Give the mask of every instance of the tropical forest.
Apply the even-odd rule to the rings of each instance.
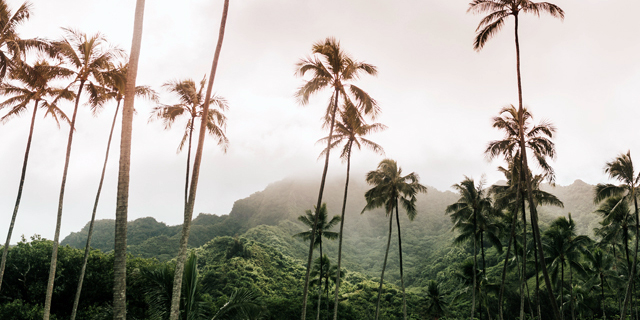
[[[639,5],[628,0],[535,2],[529,0],[399,1],[385,3],[361,0],[293,1],[155,1],[46,1],[0,0],[0,165],[0,231],[7,234],[0,246],[0,320],[128,320],[289,320],[479,319],[484,320],[640,320],[639,219],[640,165],[632,165],[640,154],[637,134],[640,38]]]

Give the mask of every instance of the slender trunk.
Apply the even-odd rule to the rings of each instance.
[[[3,278],[11,237],[15,223],[23,189],[25,179],[28,160],[29,153],[32,140],[35,121],[38,104],[39,100],[35,100],[34,109],[32,116],[27,143],[23,163],[21,174],[16,201],[13,212],[7,235],[7,238],[3,250],[2,259],[0,263],[0,290],[3,280]]]
[[[538,251],[538,247],[535,241],[534,241],[533,245],[534,251],[535,266],[536,282],[536,292],[535,290],[536,303],[538,318],[539,319],[541,320],[542,318],[540,302],[540,298],[539,291],[540,291],[539,284],[539,278]]]
[[[473,215],[473,238],[472,236],[473,242],[473,271],[472,269],[473,277],[473,284],[472,299],[471,314],[470,319],[473,320],[475,315],[476,298],[477,282],[476,273],[477,267],[477,240],[475,234],[477,230],[477,210],[478,209],[474,208]]]
[[[126,249],[127,243],[126,239],[127,225],[130,166],[133,112],[134,108],[135,89],[142,36],[145,0],[137,0],[136,4],[134,25],[131,52],[127,69],[123,110],[121,134],[117,196],[115,229],[114,256],[113,320],[126,320]]]
[[[120,105],[120,100],[118,100],[117,107],[114,116],[108,140],[105,157],[98,188],[95,200],[88,232],[82,266],[80,272],[76,293],[74,301],[70,320],[75,320],[80,297],[90,249],[90,244],[93,231],[96,213],[103,184],[109,154],[110,146],[116,121]]]
[[[518,32],[518,16],[515,14],[515,41],[516,49],[517,73],[519,107],[518,113],[519,115],[520,128],[524,127],[523,111],[522,90],[520,66],[520,58]],[[554,316],[557,320],[561,318],[558,307],[555,301],[551,287],[551,284],[545,263],[541,263],[541,266],[548,294],[550,299],[551,307],[554,313]],[[538,226],[537,215],[535,205],[530,205],[531,217],[531,223],[535,240],[539,248],[542,248],[541,238]],[[528,172],[528,168],[524,136],[524,130],[519,130],[520,140],[522,166],[521,170]],[[527,177],[526,181],[526,186],[529,203],[534,204],[533,199],[530,179]],[[540,260],[545,262],[543,250],[539,250]]]
[[[320,253],[320,270],[318,278],[318,288],[319,286],[318,292],[318,296],[317,315],[316,320],[320,319],[321,302],[322,292],[322,274],[324,270],[323,269],[323,255],[322,244],[322,240],[321,238],[319,239]],[[320,233],[322,232],[319,229]],[[314,236],[316,235],[311,235]],[[319,236],[321,237],[322,235]]]
[[[624,227],[626,228],[623,228],[623,238],[625,251],[625,255],[627,263],[628,270],[632,269],[631,268],[631,263],[629,253],[628,243],[629,241],[628,227]]]
[[[480,233],[481,239],[480,243],[483,266],[483,277],[486,281],[487,278],[486,267],[485,253],[484,249],[484,245],[483,232],[481,231]],[[492,319],[488,302],[488,295],[485,287],[484,289],[485,295],[484,299],[485,301],[485,305],[487,313],[488,319],[490,320]]]
[[[393,212],[390,213],[390,214],[388,238],[383,265],[380,281],[379,290],[376,305],[376,311],[375,320],[379,320],[379,315],[380,301],[382,290],[383,284],[384,274],[386,267],[389,250],[392,232]]]
[[[634,281],[635,275],[635,271],[637,264],[638,260],[638,255],[640,231],[640,224],[638,208],[637,197],[635,193],[635,189],[632,189],[631,195],[634,201],[635,213],[635,220],[636,226],[635,233],[635,244],[634,257],[633,262],[629,271],[629,280],[627,285],[626,292],[621,314],[621,319],[625,319],[626,314],[629,304],[632,299],[632,289]]]
[[[574,303],[573,288],[573,284],[572,269],[571,264],[569,261],[570,280],[570,303],[572,320],[575,320],[575,308]]]
[[[559,282],[560,282],[560,305],[561,319],[564,320],[564,305],[563,301],[564,279],[564,258],[561,263],[561,278]]]
[[[330,152],[336,113],[338,106],[339,89],[335,88],[333,106],[331,114],[330,132],[328,137],[325,160],[318,198],[314,222],[312,229],[312,234],[315,234],[318,220],[318,211],[321,206],[326,177],[328,169],[329,159]],[[314,240],[312,236],[310,243],[304,286],[303,291],[303,302],[301,319],[305,320],[306,318],[307,301],[308,295],[309,277],[311,268]]]
[[[600,277],[601,293],[601,300],[603,315],[603,320],[607,320],[605,308],[604,289],[604,277],[603,273],[600,273]]]
[[[398,235],[399,253],[400,271],[401,281],[401,285],[403,297],[403,310],[404,320],[408,319],[407,318],[406,301],[406,296],[404,283],[403,272],[402,246],[401,235],[401,231],[399,219],[398,206],[398,200],[397,197],[395,201],[396,219],[398,230]]]
[[[325,288],[326,300],[327,320],[330,318],[330,313],[329,315],[330,310],[329,299],[329,277],[330,267],[328,264],[327,268],[327,272],[325,274]]]
[[[195,117],[192,117],[190,122],[189,133],[188,149],[187,154],[187,163],[186,170],[185,187],[184,202],[184,206],[186,209],[188,202],[189,181],[190,165],[191,149],[192,143],[192,137],[194,125]]]
[[[515,230],[517,223],[518,211],[518,207],[520,195],[520,183],[516,187],[516,199],[514,208],[515,212],[513,215],[510,231],[507,250],[503,266],[501,283],[500,288],[498,305],[499,313],[500,320],[504,320],[503,311],[503,300],[504,286],[506,279],[508,262],[512,243],[515,236]]]
[[[181,237],[179,246],[172,292],[170,320],[179,320],[179,311],[182,284],[184,267],[187,253],[187,247],[195,201],[203,148],[207,125],[210,100],[218,62],[223,40],[227,16],[228,12],[229,0],[225,0],[223,10],[216,49],[214,56],[210,77],[204,102],[197,146],[192,173],[191,184],[190,184],[188,201],[184,211],[184,217]]]
[[[525,289],[526,276],[527,246],[527,236],[526,227],[527,223],[526,216],[526,210],[524,196],[521,203],[522,210],[523,226],[523,239],[522,262],[522,267],[521,290],[520,318],[520,319],[524,319],[525,305],[525,293],[524,295]],[[524,178],[525,172],[524,170],[520,170],[520,181],[524,181],[525,177]],[[529,203],[530,207],[533,203]]]
[[[347,199],[349,179],[350,167],[350,158],[351,152],[352,142],[349,142],[347,157],[347,170],[345,186],[341,216],[340,230],[339,234],[339,238],[338,259],[336,281],[334,309],[334,315],[333,319],[337,320],[339,300],[339,289],[341,277],[340,275],[341,265],[342,244],[343,236],[343,231],[345,216],[345,212]]]
[[[49,320],[52,300],[54,282],[57,264],[57,256],[59,241],[59,236],[61,225],[62,214],[63,206],[64,194],[72,144],[74,131],[75,131],[75,124],[79,102],[84,84],[86,80],[81,80],[79,86],[73,113],[69,131],[69,133],[62,179],[60,190],[56,224],[54,236],[51,261],[44,307],[43,318],[45,320]]]

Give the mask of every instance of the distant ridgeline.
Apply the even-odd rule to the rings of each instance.
[[[316,201],[318,182],[286,179],[269,185],[265,190],[253,194],[247,198],[236,201],[229,215],[220,216],[201,213],[193,222],[189,242],[190,247],[199,247],[219,236],[239,236],[271,246],[283,254],[302,261],[308,252],[308,245],[291,236],[306,229],[296,218],[313,207]],[[403,230],[403,248],[408,286],[423,284],[425,273],[435,275],[434,262],[443,260],[452,249],[453,234],[449,217],[443,213],[447,206],[457,201],[458,195],[450,191],[443,192],[430,187],[428,193],[419,195],[417,205],[418,214],[413,223],[401,214],[401,222]],[[365,205],[364,194],[369,188],[364,182],[352,181],[350,185],[346,214],[343,256],[346,269],[378,277],[382,266],[388,223],[383,209],[360,214]],[[162,261],[174,258],[177,252],[181,226],[169,226],[150,217],[129,222],[127,232],[129,253],[147,258],[155,257]],[[577,179],[572,185],[551,187],[544,184],[543,189],[556,195],[565,204],[564,208],[541,207],[539,211],[541,216],[541,227],[545,228],[553,218],[571,213],[577,224],[579,233],[590,235],[600,219],[594,214],[593,187]],[[113,250],[114,220],[99,220],[95,226],[92,247],[105,251]],[[328,181],[324,197],[330,216],[340,214],[344,189],[343,180]],[[61,244],[79,248],[85,247],[88,224],[80,232],[69,234]],[[390,249],[389,266],[389,280],[394,281],[398,279],[396,248]],[[337,241],[324,240],[324,248],[330,259],[337,257]],[[397,246],[396,241],[392,241],[392,247]]]

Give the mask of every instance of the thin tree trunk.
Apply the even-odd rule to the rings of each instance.
[[[185,208],[182,232],[177,260],[173,285],[170,316],[170,320],[179,320],[179,309],[183,274],[187,251],[187,247],[195,201],[203,148],[207,125],[210,100],[223,40],[228,11],[229,0],[225,0],[223,10],[216,49],[204,103],[197,147],[194,162],[187,206]]]
[[[136,0],[136,6],[131,50],[126,77],[125,92],[122,121],[118,178],[116,211],[114,252],[113,320],[126,320],[126,254],[127,238],[126,240],[128,207],[132,130],[135,90],[142,36],[145,0]]]
[[[506,279],[507,269],[510,252],[512,245],[513,240],[515,236],[515,229],[517,224],[518,212],[518,206],[520,195],[520,182],[516,187],[516,193],[515,212],[513,215],[513,219],[511,224],[509,240],[508,241],[508,246],[503,266],[501,283],[500,288],[498,305],[499,313],[500,320],[504,320],[503,311],[503,300],[504,286]]]
[[[90,244],[93,231],[96,213],[103,184],[109,154],[110,146],[116,121],[120,105],[120,99],[118,101],[111,128],[108,140],[105,157],[98,188],[95,200],[88,232],[84,255],[76,292],[72,309],[71,320],[75,320],[80,297],[89,254],[90,250]]]
[[[477,230],[477,209],[474,208],[473,215],[473,233],[474,231],[473,238],[473,268],[472,272],[473,276],[473,282],[472,301],[471,314],[470,319],[473,320],[475,315],[476,298],[477,282],[476,274],[477,266],[477,242],[475,234]]]
[[[521,290],[520,318],[520,319],[524,319],[525,307],[525,296],[524,294],[526,278],[527,248],[527,236],[526,227],[527,223],[526,216],[526,210],[524,196],[521,203],[522,208],[523,226],[523,239],[522,262],[522,267]],[[520,170],[520,174],[521,178],[520,181],[524,181],[525,170]],[[529,203],[530,207],[533,203]]]
[[[635,192],[635,189],[632,189],[631,195],[634,201],[635,211],[635,217],[636,227],[634,258],[629,273],[629,280],[627,285],[626,292],[621,314],[621,319],[625,319],[627,308],[629,304],[633,297],[631,293],[634,281],[635,271],[638,260],[638,255],[640,232],[640,224],[638,208],[637,199]]]
[[[390,215],[389,228],[388,236],[388,240],[386,248],[382,271],[381,275],[378,295],[376,305],[376,313],[375,320],[379,320],[379,314],[380,302],[383,284],[384,276],[384,274],[386,267],[390,244],[392,232],[393,212],[392,212],[388,215]]]
[[[312,234],[315,234],[318,220],[318,213],[321,206],[326,177],[328,169],[331,142],[333,138],[333,132],[335,121],[335,117],[338,106],[338,100],[339,92],[337,87],[334,93],[334,99],[331,118],[330,129],[326,151],[325,161],[316,208],[314,223],[312,229]],[[308,297],[309,279],[311,267],[314,241],[312,236],[310,243],[304,286],[303,291],[303,302],[301,319],[305,320],[306,318],[307,301]]]
[[[571,264],[569,261],[570,280],[570,303],[572,320],[575,320],[575,308],[574,304],[573,287],[573,283],[572,270]]]
[[[481,252],[483,264],[483,276],[485,280],[487,279],[486,268],[486,261],[485,257],[484,244],[483,233],[482,230],[480,234],[481,238],[480,244],[481,248]],[[490,312],[488,301],[488,295],[486,289],[487,288],[484,288],[485,296],[485,305],[487,313],[488,319],[491,320],[492,318]]]
[[[345,188],[342,207],[340,229],[339,238],[338,259],[336,281],[334,309],[334,315],[333,319],[337,320],[338,309],[339,301],[339,289],[341,277],[340,275],[341,265],[342,244],[343,236],[343,229],[344,225],[346,204],[347,200],[349,179],[350,169],[350,158],[351,152],[352,142],[349,142],[350,144],[348,148],[347,159],[347,171],[345,184]]]
[[[320,270],[318,280],[318,285],[319,289],[318,292],[318,296],[317,315],[316,320],[320,319],[321,302],[322,292],[322,274],[324,270],[323,269],[323,256],[322,243],[322,239],[319,239],[320,253]],[[311,235],[314,236],[316,235]],[[322,236],[321,234],[320,237]]]
[[[3,281],[3,277],[11,238],[17,215],[23,189],[25,179],[29,153],[32,140],[35,121],[38,104],[39,100],[35,100],[34,109],[31,121],[30,126],[27,144],[25,152],[21,174],[16,201],[13,212],[7,235],[7,238],[3,250],[2,259],[0,263],[0,290]]]
[[[189,135],[189,139],[188,144],[186,173],[185,184],[184,206],[186,209],[188,202],[189,179],[190,167],[191,146],[192,144],[192,136],[195,118],[196,117],[192,117],[190,122]]]
[[[65,162],[63,172],[62,181],[60,189],[59,200],[57,214],[56,226],[54,236],[51,261],[44,307],[43,318],[45,320],[49,320],[50,316],[50,311],[52,299],[54,282],[57,264],[57,256],[62,215],[64,195],[67,175],[74,132],[75,130],[75,124],[79,102],[84,84],[86,80],[81,80],[79,86],[71,122],[69,132],[68,142],[66,150]]]
[[[601,272],[600,276],[601,292],[601,300],[603,315],[603,320],[607,320],[605,308],[604,287],[604,276]]]
[[[536,305],[537,309],[538,319],[541,320],[542,318],[540,303],[540,299],[539,290],[540,292],[539,283],[539,272],[538,267],[539,269],[538,262],[538,251],[537,253],[538,248],[536,243],[535,240],[533,244],[534,252],[535,265],[536,281],[536,292],[535,290],[536,298]]]
[[[518,92],[519,104],[519,108],[518,112],[519,116],[520,128],[524,127],[523,111],[522,90],[520,66],[520,58],[518,32],[518,16],[515,14],[515,41],[516,49],[517,71]],[[559,310],[554,298],[548,273],[545,263],[541,263],[541,266],[551,305],[555,318],[560,320],[561,316]],[[538,226],[537,215],[535,205],[530,205],[531,217],[531,223],[534,235],[534,239],[539,247],[542,248],[541,238]],[[528,168],[525,143],[524,138],[524,130],[519,130],[522,166],[521,170],[528,172]],[[531,182],[527,174],[526,187],[529,203],[534,203],[533,199],[531,186]],[[543,250],[539,250],[540,260],[545,262]]]
[[[561,263],[561,270],[560,289],[560,305],[561,319],[564,320],[564,305],[563,301],[564,279],[564,258]]]
[[[398,230],[399,257],[400,267],[401,285],[403,297],[403,310],[404,320],[408,319],[407,318],[406,301],[406,296],[403,275],[403,265],[402,252],[401,231],[399,219],[398,206],[398,200],[396,197],[395,205],[396,215],[396,219]]]

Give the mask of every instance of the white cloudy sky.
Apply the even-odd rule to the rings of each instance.
[[[306,107],[297,105],[293,95],[303,80],[294,76],[295,63],[310,52],[312,43],[330,36],[338,38],[343,48],[356,58],[378,66],[379,76],[363,78],[358,84],[379,101],[383,113],[377,120],[390,128],[370,138],[384,146],[387,156],[397,160],[404,170],[417,172],[424,183],[445,191],[465,175],[476,177],[486,174],[489,183],[500,178],[495,169],[499,162],[487,163],[482,155],[487,142],[502,136],[491,127],[491,119],[504,105],[517,103],[513,20],[479,53],[472,49],[474,30],[482,16],[467,14],[468,0],[348,0],[232,0],[214,91],[230,100],[227,134],[231,145],[226,155],[210,141],[206,144],[195,212],[227,214],[235,201],[262,189],[270,183],[288,177],[320,177],[323,162],[316,159],[322,148],[314,142],[327,134],[320,129],[320,119],[327,100],[326,95],[314,96]],[[640,153],[637,122],[640,117],[640,40],[639,2],[628,0],[554,0],[567,13],[564,22],[548,17],[523,16],[520,30],[525,104],[532,110],[537,121],[549,118],[557,127],[557,158],[554,164],[559,184],[568,185],[578,178],[593,184],[607,180],[602,170],[605,162],[629,149],[636,158]],[[175,79],[201,79],[210,69],[223,1],[180,1],[147,1],[138,82],[161,90],[162,83]],[[152,216],[171,225],[181,223],[185,153],[175,154],[182,132],[164,131],[160,123],[146,123],[152,104],[139,100],[134,124],[129,219]],[[22,202],[12,243],[36,233],[50,239],[53,235],[68,127],[57,129],[50,119],[38,118]],[[23,37],[61,38],[61,27],[71,27],[89,34],[100,32],[113,44],[128,51],[130,47],[135,0],[33,0],[33,15],[19,30]],[[86,107],[79,112],[64,206],[62,237],[79,229],[89,220],[114,106],[93,118]],[[28,116],[0,125],[0,225],[5,232],[12,212],[28,130]],[[116,150],[108,169],[98,218],[114,218],[117,157]],[[354,155],[355,180],[374,167],[383,158],[365,150]],[[342,176],[344,168],[334,156],[329,173]],[[170,94],[161,92],[164,103],[176,102]],[[22,1],[9,0],[15,9]],[[72,105],[63,106],[71,114]]]

